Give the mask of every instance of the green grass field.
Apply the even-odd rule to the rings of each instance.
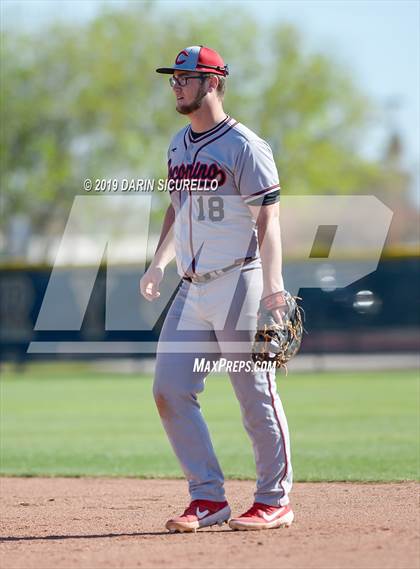
[[[3,372],[1,386],[1,475],[27,475],[181,477],[182,473],[173,455],[157,414],[151,392],[152,380],[150,376],[106,374],[92,371],[87,365],[35,365],[22,374],[7,370]],[[278,386],[288,418],[291,432],[295,481],[341,480],[378,481],[419,479],[419,380],[416,371],[401,372],[322,373],[278,375]],[[221,464],[227,477],[252,479],[255,475],[251,445],[242,426],[238,405],[227,376],[209,376],[205,392],[200,399]]]

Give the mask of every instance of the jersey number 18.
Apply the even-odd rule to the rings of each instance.
[[[224,216],[224,208],[223,199],[218,196],[213,196],[208,198],[208,218],[212,221],[219,221],[223,220]],[[204,200],[203,196],[198,197],[199,209],[198,221],[204,221],[206,218],[204,208]]]

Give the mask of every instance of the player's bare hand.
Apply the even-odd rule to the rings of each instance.
[[[277,324],[279,324],[281,327],[283,324],[283,319],[284,309],[278,308],[274,309],[272,309],[271,312],[272,315]]]
[[[275,322],[281,326],[283,325],[284,316],[287,312],[288,308],[282,291],[269,295],[262,299],[261,303],[266,310],[270,312],[271,315]]]
[[[159,286],[163,278],[164,272],[162,268],[151,265],[140,280],[140,293],[150,302],[160,297]]]

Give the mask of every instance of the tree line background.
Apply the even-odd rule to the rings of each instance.
[[[163,178],[166,174],[166,151],[171,135],[185,124],[185,117],[177,115],[167,78],[155,73],[155,68],[172,62],[179,50],[188,45],[206,44],[221,52],[231,69],[224,105],[228,113],[254,130],[271,144],[280,174],[283,194],[374,194],[395,212],[387,246],[409,244],[415,241],[418,216],[408,201],[409,176],[401,166],[402,140],[392,131],[381,160],[368,160],[361,152],[361,143],[374,123],[383,119],[375,101],[369,100],[347,70],[335,60],[333,54],[309,51],[297,28],[279,23],[263,26],[241,7],[216,13],[208,11],[205,18],[195,12],[183,13],[179,21],[150,2],[117,9],[105,5],[101,13],[85,24],[52,24],[30,32],[4,30],[1,39],[1,223],[2,259],[25,256],[31,236],[61,236],[74,196],[84,193],[82,187],[84,178]],[[154,196],[153,227],[157,231],[168,197],[164,194]],[[21,247],[13,246],[21,233]]]

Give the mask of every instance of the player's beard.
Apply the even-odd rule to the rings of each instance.
[[[193,101],[189,104],[181,104],[177,105],[176,109],[180,114],[187,115],[197,110],[201,107],[203,99],[207,93],[204,83],[203,82],[200,86],[196,96]]]

